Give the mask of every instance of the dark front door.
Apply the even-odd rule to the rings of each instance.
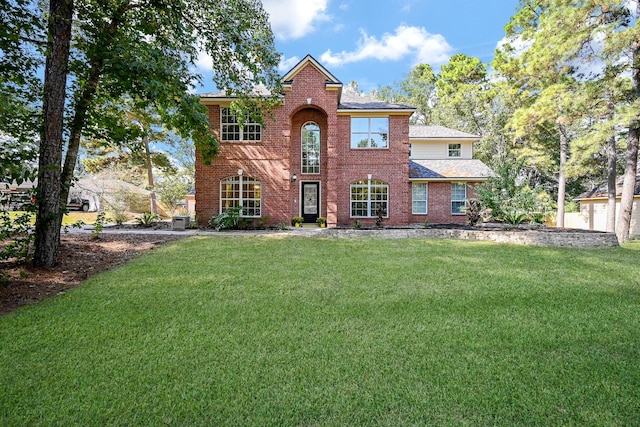
[[[319,216],[320,206],[320,187],[318,182],[302,182],[302,200],[303,204],[302,209],[302,215],[305,223],[315,223]]]

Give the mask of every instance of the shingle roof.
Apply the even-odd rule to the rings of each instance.
[[[409,137],[417,139],[447,138],[454,139],[480,139],[480,136],[475,135],[442,126],[434,125],[411,125],[409,129]]]
[[[416,160],[410,161],[410,166],[409,177],[412,179],[437,179],[474,178],[485,179],[494,175],[493,171],[478,159],[447,159],[445,160]]]
[[[200,98],[235,98],[235,96],[229,96],[224,90],[219,92],[212,92],[199,94]],[[263,85],[257,85],[252,89],[252,93],[257,96],[270,96],[271,92]]]
[[[593,189],[583,193],[578,196],[577,199],[604,198],[608,197],[608,187],[606,182]],[[623,181],[623,177],[619,177],[616,183],[616,196],[620,197],[622,195]],[[634,195],[640,195],[640,175],[637,175],[635,185]]]
[[[343,91],[341,97],[338,109],[370,110],[380,109],[385,110],[415,110],[415,108],[410,106],[399,104],[390,103],[361,94],[348,91]]]

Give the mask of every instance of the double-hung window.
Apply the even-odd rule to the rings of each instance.
[[[448,157],[451,157],[458,158],[462,155],[461,144],[448,144]]]
[[[351,148],[388,148],[389,120],[387,117],[375,118],[369,118],[353,117],[351,120]]]
[[[428,188],[427,183],[412,183],[412,214],[428,214]]]
[[[238,175],[240,176],[234,176],[221,180],[220,185],[220,199],[221,213],[233,207],[242,207],[241,214],[242,217],[261,217],[261,185],[260,181],[254,178]]]
[[[463,214],[465,213],[464,209],[466,205],[466,201],[467,195],[466,191],[467,189],[466,183],[451,183],[451,214]]]
[[[247,114],[243,125],[240,124],[235,114],[232,114],[230,108],[224,106],[221,110],[221,136],[223,141],[241,142],[254,141],[261,141],[261,124],[249,121],[252,119]]]
[[[351,217],[376,217],[380,211],[383,217],[388,217],[388,185],[383,182],[374,180],[361,180],[351,184]]]

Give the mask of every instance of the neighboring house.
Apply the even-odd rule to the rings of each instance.
[[[473,143],[479,137],[441,127],[408,125],[415,108],[372,99],[343,89],[342,83],[312,57],[307,56],[283,77],[284,97],[282,105],[273,112],[276,121],[266,120],[266,127],[252,122],[240,127],[228,107],[233,100],[222,93],[202,94],[201,101],[208,109],[211,126],[221,139],[220,154],[208,165],[204,165],[198,152],[196,163],[196,213],[201,224],[231,207],[242,206],[243,217],[273,225],[290,221],[293,216],[303,216],[305,223],[314,223],[319,216],[326,217],[328,226],[351,225],[358,219],[365,225],[374,224],[378,214],[383,215],[385,225],[403,225],[428,221],[434,223],[460,223],[465,221],[463,208],[466,199],[473,196],[472,185],[485,179],[492,173],[484,164],[472,159]]]
[[[605,183],[593,189],[580,195],[576,199],[580,204],[580,213],[569,213],[565,215],[565,226],[569,228],[575,228],[599,231],[606,231],[606,224],[608,200],[607,184]],[[634,198],[630,228],[630,237],[640,236],[640,174],[636,178]],[[616,183],[616,223],[619,215],[623,182],[623,178],[619,178]]]

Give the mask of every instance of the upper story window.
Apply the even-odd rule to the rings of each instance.
[[[355,117],[351,119],[351,148],[388,148],[389,119],[387,117],[381,118],[363,118]]]
[[[230,108],[224,106],[221,110],[221,136],[223,141],[237,141],[241,142],[246,141],[261,141],[261,125],[258,123],[250,122],[251,118],[247,115],[244,125],[242,127],[238,122],[237,117],[231,113]]]
[[[303,125],[301,133],[301,173],[306,174],[316,174],[320,173],[320,128],[316,123],[310,122]]]
[[[461,157],[462,153],[461,146],[461,144],[448,144],[448,157]]]

